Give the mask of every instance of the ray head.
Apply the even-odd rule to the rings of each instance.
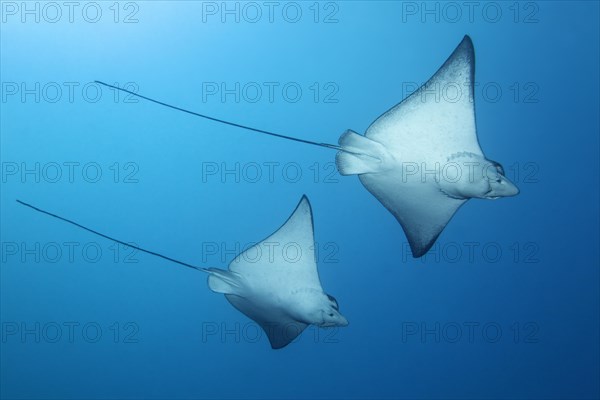
[[[445,164],[439,170],[436,179],[441,191],[450,197],[457,199],[467,200],[471,198],[488,199],[497,199],[501,197],[508,197],[517,195],[519,190],[506,176],[503,166],[497,162],[476,154],[466,152],[462,152],[451,156]]]
[[[303,291],[297,293],[295,302],[299,305],[300,314],[297,318],[306,318],[304,322],[323,328],[334,327],[344,327],[348,325],[348,320],[341,314],[337,300],[332,296],[323,292],[315,291]]]

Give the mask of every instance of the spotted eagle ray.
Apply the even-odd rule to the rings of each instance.
[[[493,199],[517,195],[519,189],[506,178],[504,170],[500,164],[485,157],[477,139],[474,104],[474,48],[470,36],[466,36],[438,71],[421,87],[401,102],[383,114],[372,123],[363,136],[349,130],[342,134],[337,145],[317,142],[284,135],[201,114],[165,103],[100,81],[95,82],[170,108],[217,122],[263,134],[336,150],[336,165],[340,175],[357,175],[365,188],[396,217],[407,237],[414,257],[420,257],[429,250],[457,210],[470,198]]]
[[[228,301],[237,309],[260,325],[265,332],[273,349],[283,348],[301,334],[303,330],[311,324],[320,327],[340,327],[349,325],[347,319],[340,313],[338,303],[334,297],[324,292],[318,274],[315,253],[312,211],[308,198],[304,195],[294,211],[288,219],[275,233],[236,256],[231,262],[227,270],[195,266],[140,247],[135,246],[86,227],[78,223],[18,200],[17,202],[34,210],[69,223],[94,234],[152,255],[208,274],[208,286],[214,292],[224,294]],[[291,255],[279,250],[291,246],[295,253]]]

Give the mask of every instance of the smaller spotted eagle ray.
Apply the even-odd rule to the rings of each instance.
[[[227,270],[215,268],[202,268],[135,246],[93,230],[73,221],[41,209],[19,200],[17,202],[34,210],[61,220],[105,238],[192,269],[208,273],[208,286],[214,292],[223,293],[229,302],[237,309],[260,325],[267,335],[273,349],[283,348],[300,335],[305,328],[312,324],[323,328],[348,326],[348,320],[340,313],[338,303],[334,297],[324,292],[318,274],[315,253],[312,211],[308,198],[303,196],[296,208],[286,222],[272,235],[241,253],[230,264]],[[280,250],[289,245],[297,252],[292,256]]]
[[[474,92],[475,55],[472,40],[466,36],[438,71],[420,88],[374,121],[363,136],[348,129],[340,138],[337,145],[312,141],[271,132],[201,114],[168,104],[100,81],[96,82],[170,108],[217,122],[276,137],[337,150],[336,165],[341,175],[357,175],[364,187],[392,213],[401,225],[407,237],[414,257],[421,257],[431,248],[456,211],[471,198],[492,199],[519,194],[518,188],[506,178],[504,170],[500,164],[485,157],[478,141],[475,121]]]

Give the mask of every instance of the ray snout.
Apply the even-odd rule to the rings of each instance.
[[[519,188],[517,186],[507,179],[503,179],[501,184],[500,189],[498,194],[502,197],[510,197],[518,195],[520,192]]]

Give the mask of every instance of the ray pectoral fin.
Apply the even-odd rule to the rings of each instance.
[[[443,193],[434,182],[415,180],[410,180],[399,170],[392,170],[379,174],[367,174],[359,176],[361,182],[395,217],[401,225],[408,239],[413,256],[420,257],[428,251],[455,213],[467,200],[452,198]]]
[[[381,144],[369,139],[348,129],[340,138],[338,142],[343,150],[336,154],[336,165],[338,170],[341,175],[351,175],[378,172],[382,170],[386,153],[385,149]]]
[[[394,213],[401,225],[408,239],[413,257],[417,258],[422,256],[429,251],[439,236],[455,213],[466,200],[450,198],[442,194],[439,198],[427,205],[422,203],[420,207],[417,205],[412,212],[405,212]]]
[[[308,324],[293,320],[282,323],[260,323],[261,326],[267,335],[272,348],[275,349],[280,349],[286,346],[297,338],[302,333],[304,329],[308,327]]]
[[[321,284],[319,280],[315,255],[312,210],[308,198],[304,195],[294,211],[283,225],[266,239],[254,245],[238,255],[229,265],[229,270],[244,277],[245,282],[255,286],[266,287],[275,287],[280,293],[291,292],[300,287],[311,287],[320,288]],[[290,259],[286,252],[280,250],[286,248],[299,249],[297,257]]]
[[[416,229],[412,224],[402,224],[405,233],[408,239],[412,254],[414,258],[419,258],[426,254],[432,247],[443,230],[446,224],[440,227],[430,226],[422,227],[422,229]],[[405,226],[412,226],[409,228],[405,228]]]
[[[273,304],[269,304],[269,301],[263,301],[258,305],[256,295],[252,299],[237,295],[227,294],[225,296],[231,304],[260,326],[268,337],[270,344],[273,349],[279,349],[286,346],[297,338],[309,324],[297,320],[291,317],[287,311]]]

